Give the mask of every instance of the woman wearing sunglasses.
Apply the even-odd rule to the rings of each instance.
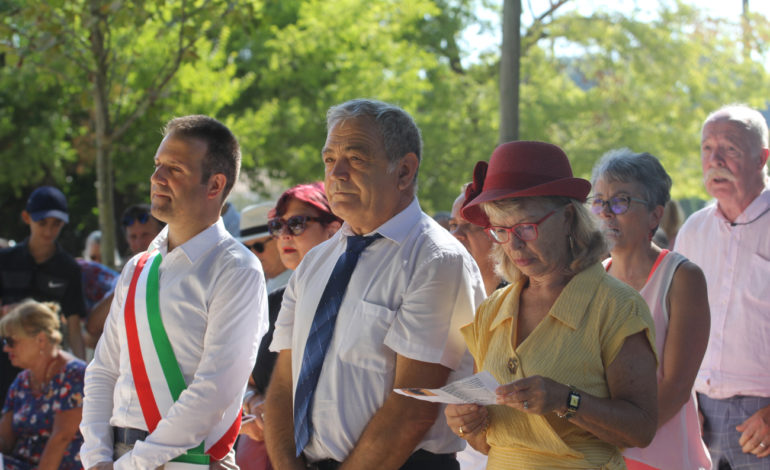
[[[331,238],[341,225],[341,220],[332,213],[324,191],[323,183],[317,183],[297,185],[284,192],[279,198],[274,209],[270,213],[268,224],[269,232],[276,242],[281,260],[286,268],[295,270],[307,252],[315,246]],[[263,411],[262,401],[277,354],[270,352],[268,348],[272,340],[275,322],[279,309],[270,308],[269,330],[262,340],[255,368],[252,374],[255,386],[251,395],[244,403],[244,411],[256,416],[255,420],[242,426],[242,432],[255,441],[260,443],[264,440],[262,415]],[[249,443],[244,450],[239,443],[238,452],[244,452],[243,468],[249,470],[260,470],[272,468],[266,456],[255,458],[248,449]],[[284,292],[283,288],[270,293],[268,301],[271,305],[275,302],[280,305]],[[256,466],[253,462],[265,462]]]
[[[606,243],[584,203],[591,187],[588,181],[574,177],[566,155],[558,146],[540,142],[510,142],[497,147],[488,163],[478,162],[462,213],[465,219],[484,228],[496,245],[492,252],[502,275],[512,284],[494,292],[477,310],[474,322],[461,328],[477,369],[490,372],[502,385],[496,389],[497,405],[485,407],[472,404],[446,406],[447,423],[457,435],[488,456],[488,469],[625,469],[620,448],[647,445],[655,434],[657,409],[652,318],[645,303],[636,291],[607,275],[600,262],[606,252]]]
[[[60,349],[62,337],[59,327],[58,304],[38,302],[26,299],[0,320],[0,335],[2,335],[3,351],[7,353],[12,364],[23,369],[10,386],[2,411],[0,422],[0,445],[6,470],[53,469],[73,470],[82,468],[78,453],[84,441],[78,429],[82,413],[83,389],[85,363]]]
[[[692,388],[708,342],[710,319],[705,278],[700,269],[680,254],[659,248],[652,240],[670,197],[671,179],[657,159],[648,153],[636,154],[627,149],[608,152],[594,168],[592,210],[599,218],[610,245],[611,258],[604,262],[608,273],[636,289],[648,303],[656,328],[656,348],[659,358],[657,373],[658,387],[658,430],[652,444],[644,449],[630,448],[624,452],[629,470],[659,469],[664,470],[686,470],[711,467],[709,454],[701,438],[695,394]]]

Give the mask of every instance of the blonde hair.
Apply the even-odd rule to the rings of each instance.
[[[61,343],[62,339],[62,334],[60,328],[59,312],[60,308],[59,304],[54,302],[40,302],[30,299],[26,299],[19,304],[0,320],[0,335],[5,336],[11,336],[15,334],[22,334],[28,337],[32,337],[41,332],[45,333],[51,343],[57,345]]]
[[[571,206],[574,214],[569,232],[565,237],[569,259],[568,265],[564,268],[567,275],[574,275],[584,270],[603,259],[608,251],[607,244],[593,217],[585,205],[578,201],[569,197],[553,196],[540,196],[536,197],[511,198],[482,203],[481,207],[488,216],[505,217],[515,210],[519,210],[526,205],[535,204],[541,204],[549,208],[556,208],[564,206]],[[523,274],[505,254],[501,244],[495,244],[490,255],[496,263],[496,273],[511,283],[517,282]]]

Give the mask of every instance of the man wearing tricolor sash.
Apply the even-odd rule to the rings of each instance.
[[[264,277],[258,259],[227,233],[219,213],[238,175],[241,154],[235,137],[222,123],[205,116],[187,116],[169,121],[154,159],[156,168],[151,178],[151,215],[168,224],[145,251],[128,262],[121,275],[102,337],[86,372],[85,395],[81,428],[85,441],[80,453],[85,469],[235,469],[232,447],[240,427],[242,397],[256,354],[259,341],[267,328],[267,307]]]

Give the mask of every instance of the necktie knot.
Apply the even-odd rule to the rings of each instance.
[[[347,243],[346,252],[351,253],[360,254],[364,249],[377,239],[382,237],[378,233],[370,236],[354,235],[347,237]]]

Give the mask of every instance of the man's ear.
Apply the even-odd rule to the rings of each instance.
[[[765,166],[767,164],[768,156],[769,154],[770,156],[770,149],[766,148],[762,148],[761,150],[760,159],[761,163],[761,167]]]
[[[227,179],[225,175],[221,173],[216,173],[211,175],[208,182],[208,186],[207,195],[209,199],[219,198],[223,192],[227,182]]]
[[[30,225],[31,223],[31,218],[29,214],[26,210],[23,210],[21,214],[22,219],[23,221],[26,225]]]
[[[398,188],[401,190],[405,190],[414,184],[414,180],[419,166],[419,161],[415,153],[411,152],[402,157],[397,167],[398,175]]]

